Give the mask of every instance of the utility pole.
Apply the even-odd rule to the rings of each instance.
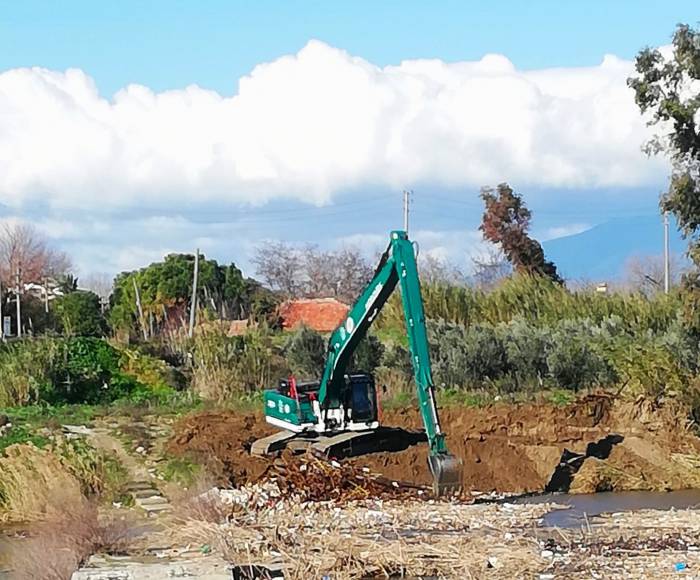
[[[2,288],[2,284],[0,280],[0,339],[5,340],[4,326],[3,307]]]
[[[21,268],[22,267],[18,266],[16,272],[16,308],[17,330],[17,337],[21,338],[22,334],[21,313],[21,300],[20,295],[21,273]]]
[[[194,268],[192,292],[190,307],[189,329],[188,334],[189,338],[193,337],[196,314],[197,302],[198,271],[199,269],[199,250],[197,247],[195,255]]]
[[[664,212],[664,290],[665,294],[668,294],[670,290],[670,246],[669,223],[669,213],[666,209]]]
[[[145,325],[143,313],[142,306],[140,298],[140,294],[135,278],[132,278],[134,290],[135,290],[136,303],[139,316],[139,319],[143,334],[144,340],[148,340],[148,336],[147,329]]]
[[[408,234],[409,220],[409,216],[410,192],[407,190],[403,190],[403,204],[404,226],[404,231]]]
[[[48,315],[49,309],[49,297],[48,292],[49,294],[48,283],[48,278],[44,277],[44,297],[45,313],[47,313]]]

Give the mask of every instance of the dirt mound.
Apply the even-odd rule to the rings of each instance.
[[[209,472],[221,483],[235,486],[258,480],[270,465],[270,460],[250,455],[250,447],[253,441],[271,434],[277,431],[266,423],[261,414],[243,414],[231,411],[203,411],[186,416],[175,427],[175,433],[166,447],[166,451],[171,454],[190,458],[205,466]]]
[[[687,431],[683,410],[670,405],[660,406],[644,400],[622,402],[604,393],[585,397],[567,406],[546,404],[498,405],[482,408],[450,407],[440,412],[450,451],[464,460],[464,485],[466,489],[483,491],[526,492],[543,490],[562,461],[568,457],[576,466],[568,483],[573,491],[593,491],[605,489],[675,489],[700,485],[700,440]],[[248,451],[252,441],[273,432],[260,415],[244,415],[231,412],[203,412],[186,417],[176,428],[176,433],[168,449],[178,455],[188,454],[215,467],[218,473],[234,485],[258,480],[271,461],[251,456]],[[426,459],[426,445],[418,445],[397,453],[376,453],[346,460],[353,468],[366,467],[390,479],[429,486],[431,478]],[[416,409],[385,410],[381,419],[384,425],[413,429],[422,428],[421,416]],[[601,455],[599,447],[610,439],[616,442]]]

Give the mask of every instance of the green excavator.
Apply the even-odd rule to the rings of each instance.
[[[346,318],[331,335],[328,345],[323,375],[320,381],[298,381],[292,377],[280,381],[279,387],[264,391],[266,421],[283,430],[253,443],[251,453],[258,455],[269,455],[287,448],[297,451],[311,448],[328,456],[340,457],[386,450],[398,450],[416,442],[407,431],[380,426],[376,387],[372,375],[363,373],[348,374],[348,366],[353,353],[395,288],[400,285],[406,327],[419,405],[429,446],[428,464],[433,477],[433,489],[437,496],[461,491],[462,462],[449,453],[439,419],[432,376],[424,312],[414,248],[405,231],[392,231],[389,246],[382,256],[373,278],[351,308]]]

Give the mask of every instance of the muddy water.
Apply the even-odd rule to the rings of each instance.
[[[606,514],[647,509],[663,510],[676,509],[695,509],[700,508],[700,489],[666,492],[633,491],[623,492],[603,492],[592,494],[550,494],[519,499],[515,503],[546,503],[551,502],[568,506],[568,508],[552,510],[544,516],[542,525],[546,527],[577,528],[590,524],[594,524],[591,519],[602,514]]]

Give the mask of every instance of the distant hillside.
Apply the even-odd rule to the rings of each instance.
[[[580,278],[592,280],[608,280],[619,278],[623,273],[626,261],[632,256],[651,255],[661,255],[663,251],[663,231],[662,218],[656,215],[616,219],[597,225],[581,233],[551,240],[543,243],[547,259],[554,261],[562,275],[567,278]],[[688,244],[682,240],[672,220],[670,242],[671,252],[681,257],[686,250]]]

